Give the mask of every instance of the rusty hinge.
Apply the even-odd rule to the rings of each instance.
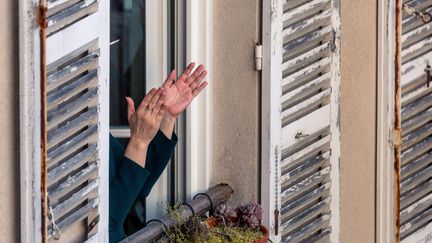
[[[392,140],[393,146],[398,147],[400,147],[402,144],[402,130],[400,129],[393,129],[392,138]]]
[[[260,71],[262,71],[262,62],[263,58],[262,49],[262,45],[259,43],[255,45],[255,70]]]

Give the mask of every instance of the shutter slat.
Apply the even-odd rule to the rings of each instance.
[[[89,184],[80,190],[76,192],[70,197],[66,200],[53,208],[53,212],[58,218],[62,218],[65,214],[69,212],[68,208],[69,209],[73,208],[77,206],[88,199],[91,195],[91,193],[95,191],[97,188],[99,184],[99,180],[96,180],[89,182]]]
[[[410,46],[410,45],[419,41],[425,38],[431,34],[432,34],[432,23],[427,23],[429,24],[421,25],[420,27],[413,30],[403,35],[402,40],[403,46],[406,47]]]
[[[429,208],[432,203],[432,194],[429,194],[429,195],[416,202],[410,206],[401,211],[400,216],[401,224],[405,224],[406,223],[412,218],[413,218],[413,215],[417,215],[422,212],[428,208]]]
[[[280,179],[280,183],[284,186],[290,186],[294,183],[298,181],[303,177],[310,174],[315,171],[316,171],[321,167],[327,167],[329,164],[330,152],[326,152],[326,153],[315,156],[314,156],[306,162],[304,162],[298,167],[290,171],[286,172],[282,171],[282,174]]]
[[[92,53],[61,69],[57,71],[52,73],[48,76],[47,83],[47,88],[48,92],[49,92],[80,74],[85,72],[89,70],[96,69],[98,64],[97,59],[99,55],[98,53]]]
[[[69,99],[81,93],[87,89],[95,88],[98,84],[98,80],[97,71],[93,70],[81,78],[77,80],[73,81],[67,85],[63,86],[63,87],[48,93],[47,98],[49,105],[46,107],[50,110],[57,108],[57,106]]]
[[[98,101],[97,98],[97,93],[98,95],[97,89],[90,89],[89,91],[82,95],[78,98],[68,103],[59,109],[48,112],[48,130],[50,130],[69,119],[71,115],[73,115],[83,111],[85,108],[90,107],[96,106]]]
[[[299,70],[301,68],[305,68],[311,64],[311,63],[315,62],[324,57],[327,57],[331,55],[330,43],[325,43],[309,51],[292,59],[287,60],[282,64],[283,74],[284,77],[289,75],[294,72]]]
[[[98,110],[96,107],[90,107],[88,110],[81,114],[77,117],[70,120],[64,125],[48,131],[48,147],[52,147],[62,141],[69,137],[75,133],[81,130],[85,127],[97,122],[97,118]]]
[[[299,164],[302,160],[304,158],[311,154],[313,154],[322,150],[327,150],[331,139],[331,135],[325,137],[318,140],[317,142],[310,145],[290,156],[281,161],[281,166],[282,168],[287,167],[284,169],[288,169]]]
[[[315,30],[318,26],[323,24],[328,25],[330,24],[331,19],[331,9],[326,9],[326,10],[319,14],[311,18],[309,18],[294,24],[290,26],[282,31],[282,35],[284,39],[284,43],[285,42],[291,41],[311,31]]]
[[[328,167],[317,172],[301,181],[293,186],[286,189],[284,191],[281,196],[282,196],[283,203],[284,202],[288,201],[311,189],[315,186],[321,183],[326,183],[328,179],[328,176],[330,172],[330,168]]]
[[[401,179],[404,180],[409,177],[416,173],[420,170],[424,168],[430,163],[432,163],[432,154],[428,153],[429,154],[426,154],[412,162],[401,168]]]
[[[428,167],[419,172],[403,181],[400,183],[401,191],[401,195],[403,195],[410,190],[414,189],[416,187],[427,180],[429,180],[432,176],[432,167]]]
[[[329,5],[331,1],[329,0],[314,0],[307,3],[300,5],[296,8],[283,14],[283,18],[284,26],[288,26],[293,24],[294,23],[318,13],[327,7],[329,7]]]
[[[292,107],[293,106],[298,104],[306,99],[311,97],[311,95],[315,94],[324,89],[329,89],[331,85],[330,82],[330,76],[331,75],[328,74],[321,76],[318,78],[297,89],[282,96],[283,108],[283,109],[287,109]]]
[[[407,120],[402,123],[402,130],[404,134],[409,133],[432,121],[432,110],[428,110],[411,119]]]
[[[57,204],[59,199],[69,193],[74,189],[73,185],[80,185],[82,184],[96,175],[99,167],[98,162],[94,162],[84,169],[79,171],[75,174],[70,176],[64,181],[60,184],[51,189],[49,189],[49,196],[50,202],[53,202],[53,204]]]
[[[428,208],[430,209],[424,211],[419,215],[415,218],[402,226],[400,230],[401,238],[402,239],[406,238],[409,234],[414,232],[419,228],[423,227],[427,224],[432,220],[432,208]]]
[[[314,48],[320,46],[324,42],[329,42],[332,37],[332,26],[328,26],[323,28],[316,31],[311,32],[291,42],[289,42],[283,46],[283,59],[290,59],[305,53]]]
[[[57,224],[62,232],[66,230],[72,225],[77,222],[87,218],[92,209],[96,208],[100,204],[99,203],[98,199],[94,199],[89,201],[86,205],[82,207],[61,221]],[[49,235],[50,239],[51,238],[53,233],[52,231],[52,227],[50,227],[48,231]]]
[[[330,67],[331,59],[327,57],[314,63],[306,68],[296,72],[286,77],[282,80],[283,90],[284,93],[289,92],[301,86],[302,85],[304,85],[312,79],[316,78],[318,77],[320,73],[327,71]]]
[[[428,137],[432,135],[432,123],[430,123],[413,132],[408,134],[405,136],[404,137],[402,141],[402,152],[404,152],[409,149],[416,144],[417,144],[424,140]]]
[[[432,95],[429,94],[414,102],[404,107],[402,107],[402,119],[403,121],[407,120],[416,115],[432,107]]]
[[[98,125],[90,125],[89,128],[68,140],[59,146],[51,149],[48,149],[48,156],[49,164],[55,164],[67,157],[73,152],[82,147],[90,142],[96,142],[97,140],[93,138],[96,134],[98,129]]]
[[[291,202],[282,206],[281,210],[282,216],[282,220],[284,221],[289,218],[293,217],[301,212],[314,205],[322,198],[327,198],[330,194],[330,188],[331,184],[332,183],[328,182],[310,192],[306,193],[306,194]]]
[[[48,169],[50,169],[48,173],[48,186],[50,186],[73,171],[79,168],[86,163],[92,160],[96,159],[97,148],[97,144],[92,144],[79,153],[75,155],[71,158],[67,160],[59,165],[51,168]]]
[[[48,17],[48,23],[47,34],[49,35],[66,27],[81,19],[94,13],[98,11],[98,2],[95,0],[83,0],[53,15]]]
[[[321,201],[311,207],[308,208],[289,220],[281,224],[282,230],[282,231],[286,232],[290,232],[307,223],[318,216],[319,215],[330,210],[329,206],[330,202],[329,198],[326,199]]]
[[[427,139],[422,141],[422,142],[415,145],[411,148],[403,153],[401,157],[402,162],[402,166],[404,166],[408,163],[412,161],[413,159],[417,158],[431,150],[432,144],[432,137],[430,137]]]
[[[318,94],[313,96],[300,104],[287,110],[282,112],[282,119],[283,125],[288,125],[294,121],[300,119],[304,116],[305,116],[318,109],[330,103],[331,88],[327,88],[322,92],[318,93]]]
[[[432,42],[432,37],[428,37],[414,44],[403,50],[401,54],[402,56],[402,61],[408,61],[419,56],[420,56],[425,53],[430,51],[432,48],[431,46]]]
[[[404,209],[413,203],[416,202],[425,196],[431,193],[432,191],[432,184],[429,180],[428,182],[422,184],[411,191],[407,192],[404,196],[401,196],[401,204],[400,202],[401,209]]]
[[[402,108],[408,105],[418,99],[428,95],[432,92],[432,87],[428,87],[426,86],[426,82],[424,82],[422,86],[418,87],[418,85],[415,90],[411,92],[410,92],[406,90],[405,89],[404,96],[401,101]]]
[[[282,236],[283,243],[284,242],[302,242],[308,240],[306,239],[312,236],[310,235],[316,236],[312,234],[319,232],[323,228],[328,228],[330,223],[330,216],[328,215],[323,215],[321,217],[309,224],[297,231],[292,234],[286,234]]]

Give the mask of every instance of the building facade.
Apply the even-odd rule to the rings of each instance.
[[[430,59],[431,24],[396,10],[401,8],[402,2],[396,0],[376,1],[333,0],[291,1],[241,0],[127,1],[47,1],[46,50],[41,49],[40,27],[36,21],[38,0],[0,2],[1,21],[0,76],[3,109],[0,120],[2,126],[1,155],[3,161],[0,214],[4,220],[1,230],[6,242],[40,242],[43,213],[42,164],[47,163],[47,191],[53,211],[60,205],[69,211],[59,217],[63,237],[79,241],[89,238],[101,242],[107,239],[107,141],[108,131],[125,143],[129,137],[120,100],[126,94],[139,99],[150,88],[159,85],[171,68],[181,70],[190,60],[205,64],[209,71],[209,87],[177,122],[176,130],[180,140],[173,160],[147,200],[134,207],[146,211],[143,222],[163,215],[160,202],[189,201],[193,195],[221,182],[230,184],[235,192],[230,202],[259,201],[264,207],[266,223],[276,241],[319,239],[335,242],[392,242],[399,231],[403,242],[428,242],[432,233],[428,181],[432,176],[428,169],[431,162],[431,94],[425,69]],[[60,165],[79,155],[96,143],[93,157],[71,171],[62,171]],[[75,189],[55,195],[57,188],[86,168],[92,171]],[[62,111],[71,97],[80,97],[89,94],[74,116]],[[87,114],[92,118],[65,135],[54,130]],[[75,93],[55,99],[55,92],[86,77]],[[432,1],[415,0],[402,3],[424,12],[432,12]],[[47,65],[47,99],[41,102],[41,66],[44,59]],[[394,167],[398,143],[401,149],[401,185],[396,185]],[[98,203],[76,221],[67,219],[96,198]],[[75,147],[60,149],[62,144],[81,134],[85,134]],[[400,142],[394,124],[398,112],[394,107],[399,107],[402,131]],[[401,103],[394,99],[399,69],[401,80]],[[82,189],[91,191],[73,202],[67,200]],[[97,227],[89,231],[88,224],[99,215]],[[47,146],[47,161],[41,160],[43,143]],[[39,114],[42,105],[48,110],[46,119]],[[44,123],[48,131],[45,141],[40,129]],[[49,174],[57,169],[61,176],[57,179]],[[401,227],[395,227],[395,221],[400,217]],[[47,229],[52,229],[52,221],[47,220]],[[53,243],[53,231],[47,230]],[[317,226],[310,232],[306,226]],[[393,196],[400,190],[400,199]],[[401,63],[397,64],[398,49]]]

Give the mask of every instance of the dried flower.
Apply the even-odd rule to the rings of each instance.
[[[260,226],[262,218],[262,209],[260,205],[256,203],[252,202],[245,204],[241,204],[236,208],[238,218],[238,222],[241,227],[256,228]]]

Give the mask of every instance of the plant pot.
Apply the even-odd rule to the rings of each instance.
[[[268,241],[269,236],[269,232],[267,228],[265,226],[261,225],[260,226],[260,231],[265,235],[262,238],[254,240],[254,243],[267,243]]]

